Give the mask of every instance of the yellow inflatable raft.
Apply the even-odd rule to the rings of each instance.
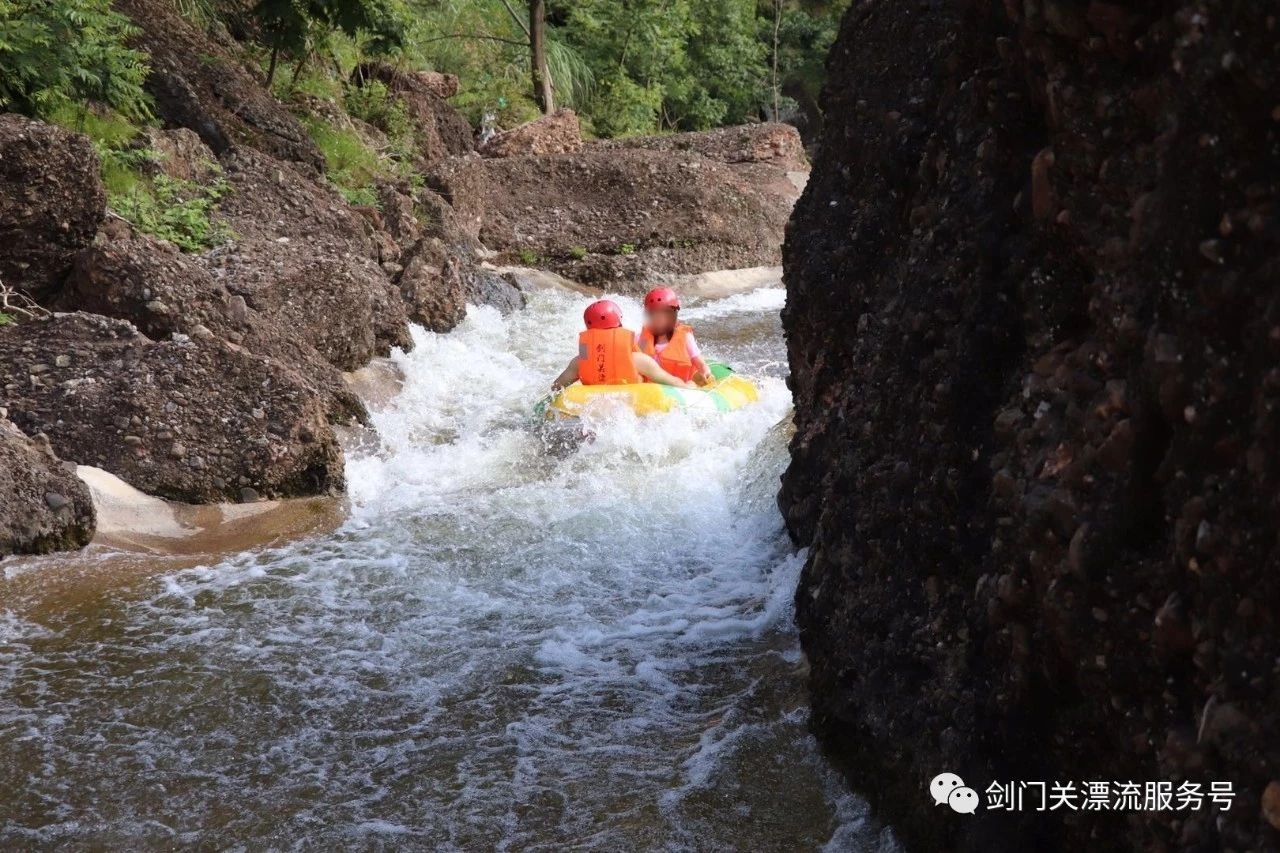
[[[597,401],[614,399],[627,401],[638,415],[648,415],[676,410],[714,412],[725,412],[735,410],[758,400],[758,390],[751,381],[735,374],[724,365],[712,364],[712,372],[718,378],[715,383],[697,390],[683,389],[651,383],[616,385],[585,385],[574,383],[542,403],[538,409],[548,420],[578,416],[584,408]]]

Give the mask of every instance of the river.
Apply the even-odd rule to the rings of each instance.
[[[563,449],[529,424],[529,407],[573,352],[584,296],[551,290],[533,293],[528,309],[507,318],[480,308],[448,336],[415,330],[416,348],[391,359],[403,386],[374,408],[374,428],[348,440],[349,510],[336,529],[286,544],[212,557],[200,565],[135,572],[35,609],[0,605],[0,847],[81,849],[876,850],[893,846],[822,758],[808,733],[803,661],[791,621],[791,601],[801,561],[789,548],[773,498],[785,456],[790,401],[778,313],[785,295],[777,284],[688,307],[704,350],[763,380],[760,404],[700,421],[680,414],[643,420],[612,409],[591,414],[594,441]],[[621,298],[629,320],[639,320],[638,303]],[[40,559],[3,572],[41,572]],[[105,560],[100,547],[80,560]]]

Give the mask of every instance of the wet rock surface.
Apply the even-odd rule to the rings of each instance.
[[[324,400],[290,367],[219,339],[178,338],[153,342],[128,322],[78,312],[0,329],[0,384],[5,389],[10,418],[28,435],[44,434],[59,456],[107,470],[147,493],[188,502],[241,500],[247,488],[264,497],[319,494],[342,489],[343,460]]]
[[[818,730],[832,753],[908,845],[920,849],[1277,849],[1277,751],[1280,560],[1275,519],[1280,508],[1280,218],[1280,96],[1274,9],[1221,2],[1177,3],[1142,10],[1110,4],[930,2],[910,8],[876,0],[852,8],[831,58],[825,137],[784,250],[789,303],[784,313],[796,403],[796,432],[780,501],[791,532],[811,549],[796,599]],[[992,780],[1230,781],[1237,795],[1230,811],[987,813],[968,818],[931,805],[925,787],[942,770],[956,771],[981,792]]]
[[[89,140],[78,134],[12,114],[0,114],[0,282],[39,300],[58,286],[70,271],[75,253],[92,240],[105,211],[105,192],[98,173],[98,158]]]
[[[0,415],[0,555],[39,553],[83,547],[92,537],[95,526],[94,509],[88,488],[58,460],[44,438],[31,439]]]

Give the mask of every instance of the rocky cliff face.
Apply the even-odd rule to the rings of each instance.
[[[789,298],[785,316],[796,403],[796,434],[780,500],[792,534],[811,549],[797,598],[797,616],[811,667],[815,722],[827,744],[910,847],[965,849],[1273,849],[1280,845],[1280,635],[1280,415],[1280,26],[1274,6],[1213,1],[1122,5],[1103,2],[936,0],[906,4],[867,0],[852,7],[831,58],[821,151],[783,250]],[[981,792],[992,780],[1231,782],[1237,795],[1230,810],[955,814],[925,794],[932,775],[955,770]]]

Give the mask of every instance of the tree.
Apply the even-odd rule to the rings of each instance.
[[[258,0],[252,11],[261,28],[263,42],[270,50],[267,86],[274,81],[279,57],[282,53],[305,59],[309,52],[311,41],[317,34],[322,37],[333,31],[340,31],[350,36],[363,33],[371,37],[366,48],[372,52],[382,52],[404,44],[406,28],[402,15],[386,0]]]
[[[147,73],[147,54],[128,48],[126,41],[138,31],[127,18],[111,9],[109,0],[0,0],[0,108],[30,115],[47,116],[65,105],[97,102],[131,119],[142,120],[150,117],[150,102],[142,87]]]
[[[531,69],[534,98],[545,115],[555,112],[553,84],[548,67],[546,41],[546,0],[529,0],[529,27],[528,31],[531,57]]]

